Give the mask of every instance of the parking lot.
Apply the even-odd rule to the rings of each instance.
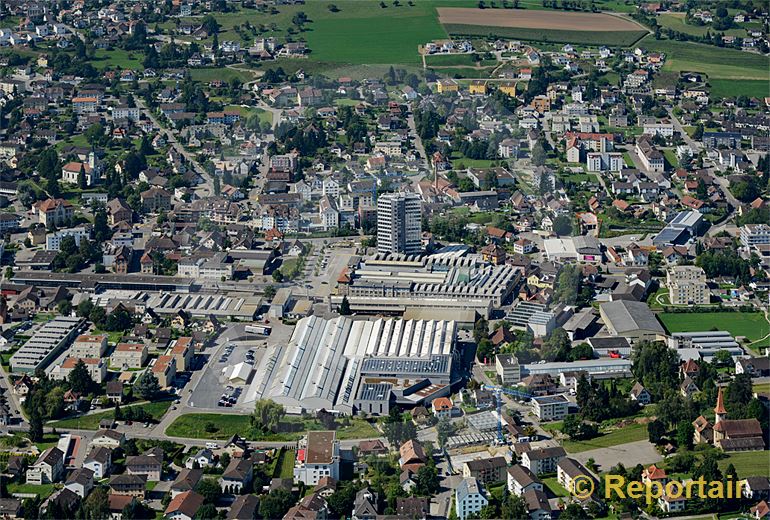
[[[256,340],[254,341],[231,341],[223,343],[220,348],[212,352],[209,359],[204,368],[204,372],[197,386],[193,391],[189,401],[189,405],[198,408],[217,410],[236,407],[244,394],[247,385],[240,381],[234,381],[228,380],[228,376],[233,372],[233,367],[243,362],[248,366],[256,366],[260,361],[265,350],[266,340]]]

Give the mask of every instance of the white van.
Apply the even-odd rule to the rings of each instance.
[[[220,446],[216,443],[211,442],[207,442],[205,446],[209,449],[218,449],[219,447]]]

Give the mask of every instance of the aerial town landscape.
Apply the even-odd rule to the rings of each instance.
[[[0,519],[166,520],[605,519],[770,520],[770,5],[757,0],[169,0],[0,0]]]

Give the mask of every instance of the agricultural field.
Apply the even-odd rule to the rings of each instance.
[[[441,54],[439,55],[425,55],[425,61],[427,66],[439,67],[458,66],[474,66],[477,64],[473,59],[473,55],[469,54]]]
[[[744,96],[760,98],[764,97],[768,95],[768,84],[767,80],[747,80],[735,81],[727,79],[710,79],[709,84],[711,87],[711,94],[715,97],[727,97]]]
[[[770,326],[762,313],[719,312],[697,313],[664,313],[658,314],[659,319],[670,333],[679,332],[685,332],[708,331],[715,327],[729,332],[735,336],[745,336],[751,341],[756,341],[767,335],[770,331]]]
[[[668,28],[683,33],[696,36],[704,36],[709,30],[712,34],[716,31],[709,25],[698,26],[686,23],[685,18],[685,13],[664,13],[657,16],[658,24],[664,28]],[[748,34],[744,28],[739,27],[720,31],[727,35],[740,37],[744,37]]]
[[[563,12],[555,17],[552,12],[542,11],[525,11],[509,10],[503,11],[461,8],[438,8],[439,20],[449,34],[472,36],[487,36],[492,33],[500,37],[549,42],[566,42],[578,44],[603,44],[615,46],[630,46],[647,34],[647,30],[631,20],[608,14],[600,13]]]
[[[738,84],[734,80],[761,80],[767,83],[767,72],[770,67],[770,57],[735,50],[688,42],[683,42],[668,40],[656,40],[651,37],[646,37],[638,44],[649,51],[662,52],[666,54],[666,60],[663,70],[677,72],[685,71],[705,73],[711,79],[733,79],[733,85]]]

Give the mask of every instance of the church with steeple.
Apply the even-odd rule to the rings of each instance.
[[[695,429],[694,438],[694,443],[709,443],[725,451],[752,451],[765,449],[765,443],[760,423],[756,418],[746,419],[728,419],[723,396],[724,387],[720,387],[718,391],[717,402],[714,409],[715,419],[713,424],[701,415],[692,423]]]

